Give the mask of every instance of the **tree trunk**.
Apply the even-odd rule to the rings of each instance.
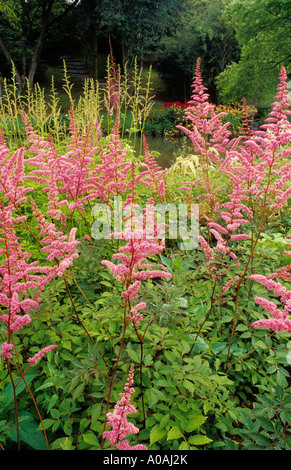
[[[50,16],[54,0],[50,0],[48,4],[46,9],[43,9],[43,19],[41,31],[39,36],[37,42],[33,56],[30,65],[28,76],[28,83],[30,88],[33,88],[34,79],[38,64],[40,59],[45,38],[48,28]]]
[[[7,48],[3,40],[0,35],[0,46],[4,55],[9,63],[12,64],[13,62],[13,60],[8,49]],[[16,81],[16,82],[20,92],[22,91],[23,83],[21,76],[14,64],[15,69]]]

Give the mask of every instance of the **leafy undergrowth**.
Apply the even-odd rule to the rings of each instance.
[[[184,114],[193,125],[181,129],[188,137],[194,148],[196,166],[184,165],[180,172],[176,166],[164,171],[157,165],[144,139],[144,158],[137,158],[131,146],[121,138],[119,117],[106,137],[92,124],[84,129],[76,119],[72,106],[68,137],[57,145],[52,138],[36,131],[25,112],[19,112],[27,133],[28,145],[11,151],[2,132],[0,151],[0,245],[1,360],[0,367],[0,444],[2,449],[67,450],[135,449],[162,450],[264,450],[291,449],[290,322],[291,301],[290,254],[290,130],[285,71],[282,67],[278,91],[269,119],[259,131],[251,131],[247,118],[240,138],[233,139],[221,114],[216,114],[203,85],[198,61],[193,87],[193,95]],[[122,96],[118,80],[109,84],[113,106],[118,107],[118,97]],[[186,227],[176,215],[186,207]],[[192,206],[200,209],[193,223]]]

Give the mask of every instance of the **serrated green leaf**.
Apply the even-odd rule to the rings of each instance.
[[[161,440],[166,433],[167,432],[165,428],[161,429],[159,425],[156,425],[151,429],[150,434],[150,445],[154,444],[156,442]]]
[[[60,415],[60,411],[58,409],[52,408],[51,410],[51,414],[52,418],[57,419],[59,419]]]
[[[42,430],[43,426],[44,426],[45,429],[47,429],[55,423],[55,420],[51,419],[45,419],[42,421],[43,422],[39,424],[38,429],[38,430]]]
[[[259,433],[250,433],[248,434],[258,445],[263,446],[269,446],[271,443],[270,439],[266,438],[266,437]]]
[[[82,435],[82,436],[85,443],[91,446],[98,446],[99,444],[99,442],[97,436],[91,432],[88,432]]]
[[[138,356],[138,353],[134,350],[130,348],[127,348],[127,352],[130,358],[135,362],[139,363],[140,361],[140,353]]]
[[[71,342],[72,341],[67,340],[63,340],[62,343],[62,347],[70,351],[72,347]]]
[[[169,431],[167,436],[167,440],[170,440],[177,439],[183,436],[179,427],[177,426],[173,426]]]
[[[223,350],[227,348],[227,342],[216,342],[211,345],[211,349],[214,354],[218,354],[222,352]]]
[[[222,375],[214,374],[216,375],[212,375],[211,378],[213,380],[217,383],[221,385],[233,385],[233,381],[232,381],[227,377],[223,375]]]
[[[5,408],[4,407],[13,402],[14,398],[14,394],[13,389],[11,382],[1,391],[0,397],[1,407]],[[20,379],[16,389],[16,395],[17,395],[23,391],[26,387],[25,381]],[[36,374],[26,374],[25,379],[27,384],[30,384],[34,378],[35,378]],[[17,378],[14,383],[17,383],[19,379]]]
[[[163,400],[163,402],[166,398],[166,395],[162,392],[159,390],[153,388],[146,390],[146,396],[149,404],[152,408],[159,400]]]
[[[196,353],[196,354],[202,351],[209,349],[209,347],[205,340],[201,337],[200,336],[196,337],[195,335],[195,342],[192,348],[192,352]]]
[[[179,446],[179,450],[188,450],[189,448],[189,444],[187,442],[183,441]]]
[[[185,427],[185,431],[190,433],[191,432],[203,425],[204,423],[207,419],[207,417],[198,415],[191,418],[190,418]]]
[[[252,428],[252,421],[248,413],[243,410],[241,410],[240,415],[240,420],[242,424],[247,428],[245,429],[251,430]]]
[[[72,433],[72,424],[73,424],[71,419],[67,419],[64,423],[63,429],[65,434],[68,436],[70,436]]]
[[[92,424],[96,422],[96,421],[99,417],[101,413],[101,404],[97,403],[99,404],[94,404],[92,407],[91,417],[92,419]]]
[[[273,423],[269,421],[269,420],[264,417],[259,417],[258,416],[257,421],[260,425],[260,426],[269,431],[274,432],[274,428]]]
[[[277,383],[280,387],[284,388],[288,386],[288,383],[283,373],[279,370],[278,369],[276,376],[276,381]]]
[[[85,383],[81,383],[74,391],[73,396],[73,400],[77,399],[82,393],[84,389],[85,385]]]
[[[265,342],[261,341],[263,340],[258,340],[255,344],[255,346],[260,348],[263,349],[268,349],[268,347]]]
[[[186,379],[184,379],[183,382],[184,387],[192,394],[194,393],[195,387],[193,383]]]
[[[72,443],[70,439],[67,436],[61,443],[60,441],[60,445],[61,449],[66,450],[75,450],[75,448]]]
[[[170,414],[167,414],[163,416],[160,422],[160,427],[162,428],[169,422],[170,418]]]
[[[188,440],[188,442],[192,445],[196,446],[197,445],[204,445],[209,443],[212,442],[212,439],[208,438],[207,436],[201,435],[197,435],[193,436],[190,436]]]
[[[47,447],[43,432],[38,429],[38,423],[35,422],[33,416],[28,412],[23,412],[23,415],[20,414],[18,422],[19,426],[19,433],[20,441],[24,442],[29,445],[32,449],[37,450],[47,450]],[[17,435],[16,424],[9,429],[9,432],[7,434],[12,441],[17,442]]]
[[[236,328],[236,331],[245,331],[249,329],[250,328],[246,325],[242,323],[240,324],[238,324]]]
[[[56,394],[54,394],[51,398],[49,403],[47,411],[49,412],[52,409],[59,399],[58,395]]]

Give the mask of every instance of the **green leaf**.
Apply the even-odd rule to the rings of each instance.
[[[249,433],[248,435],[258,444],[264,446],[269,446],[271,443],[271,441],[260,433]]]
[[[140,352],[138,353],[133,349],[131,349],[133,348],[129,346],[131,345],[128,345],[127,350],[127,352],[130,358],[135,362],[140,363]]]
[[[212,375],[211,378],[212,380],[221,385],[233,385],[233,381],[229,380],[227,376],[215,374],[216,375]]]
[[[91,446],[99,446],[99,442],[97,436],[91,432],[88,432],[82,435],[82,436],[85,443]]]
[[[195,416],[189,419],[188,423],[186,424],[185,431],[190,433],[191,432],[203,425],[204,423],[207,419],[207,417],[198,415],[199,416]]]
[[[60,411],[57,409],[53,408],[52,410],[51,408],[51,414],[52,418],[57,419],[59,419],[60,415]]]
[[[42,423],[43,423],[44,428],[47,429],[55,423],[55,420],[51,419],[44,419]],[[38,430],[42,430],[42,424],[40,423],[38,427]]]
[[[78,398],[82,393],[84,389],[85,385],[85,383],[80,384],[74,391],[73,396],[73,398],[74,400]]]
[[[188,450],[189,448],[189,444],[187,442],[183,441],[179,446],[179,450]]]
[[[70,440],[67,436],[63,442],[60,442],[60,446],[62,449],[63,450],[75,450],[75,448],[72,444],[71,440]]]
[[[49,403],[47,411],[49,412],[52,409],[59,399],[58,395],[56,394],[54,394],[51,398]]]
[[[160,422],[160,427],[162,428],[169,422],[170,418],[170,414],[167,414],[163,416]]]
[[[218,354],[222,352],[226,347],[227,349],[227,342],[217,342],[211,345],[211,349],[214,354]]]
[[[162,392],[160,390],[151,388],[146,391],[146,396],[149,404],[152,408],[159,400],[165,401],[166,399],[166,395]]]
[[[249,329],[250,328],[246,325],[242,323],[240,324],[238,324],[236,328],[237,331],[245,331]]]
[[[66,435],[69,436],[72,434],[72,424],[73,424],[71,419],[67,419],[64,423],[63,429]]]
[[[9,383],[0,394],[0,403],[2,402],[1,408],[2,406],[4,407],[8,405],[13,402],[14,398],[14,394],[12,385],[13,384]],[[25,382],[21,379],[18,384],[19,378],[14,379],[15,386],[18,382],[16,389],[16,395],[20,394],[26,387]],[[26,374],[25,379],[28,385],[31,383],[34,378],[35,378],[36,374]]]
[[[98,404],[94,404],[92,407],[92,413],[91,411],[92,420],[92,424],[96,422],[96,421],[99,417],[101,413],[101,405],[99,402]]]
[[[169,431],[167,436],[167,440],[170,440],[177,439],[183,436],[179,427],[177,426],[173,426]]]
[[[36,391],[38,391],[54,386],[54,383],[50,380],[49,380],[36,389]]]
[[[274,428],[273,423],[269,421],[269,420],[264,417],[258,417],[257,420],[260,425],[265,429],[269,431],[274,432]]]
[[[150,434],[150,445],[154,444],[156,442],[161,440],[166,433],[167,432],[165,428],[163,429],[161,429],[159,425],[156,425],[151,429]]]
[[[151,365],[153,363],[152,358],[153,357],[149,354],[147,354],[144,359],[144,365],[147,366]]]
[[[195,387],[193,383],[186,379],[184,379],[183,382],[183,384],[188,391],[192,394],[194,393]]]
[[[205,350],[209,349],[209,347],[203,338],[199,336],[198,335],[197,339],[195,335],[195,342],[193,347],[192,348],[192,352],[197,353],[198,353]]]
[[[279,370],[278,370],[276,375],[276,379],[277,383],[280,387],[284,388],[288,386],[288,383],[285,377],[281,371]]]
[[[39,428],[38,423],[35,422],[33,416],[28,412],[23,412],[23,414],[20,413],[19,418],[19,434],[20,440],[28,445],[35,450],[47,450],[47,447],[43,432]],[[16,425],[14,425],[7,434],[12,441],[17,442],[17,434]]]
[[[194,436],[190,436],[188,440],[188,442],[192,445],[204,445],[209,443],[212,442],[212,439],[208,438],[207,436],[201,435],[196,435]]]
[[[258,347],[264,349],[268,349],[268,347],[262,340],[258,340],[255,344],[255,347]]]

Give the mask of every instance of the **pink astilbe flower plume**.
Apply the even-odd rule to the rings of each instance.
[[[185,114],[193,125],[193,130],[179,126],[190,138],[196,151],[200,156],[200,171],[202,177],[193,182],[185,182],[182,188],[187,191],[187,197],[192,186],[201,185],[197,201],[202,202],[206,201],[207,210],[199,212],[204,218],[204,224],[207,230],[206,235],[198,237],[205,257],[209,273],[216,281],[219,276],[223,276],[231,266],[238,274],[236,287],[237,290],[253,265],[254,253],[253,251],[245,268],[239,264],[243,260],[237,256],[244,244],[256,248],[258,240],[266,225],[271,222],[271,218],[278,214],[287,206],[291,193],[290,181],[291,177],[291,149],[289,144],[291,139],[291,105],[288,101],[287,75],[284,67],[281,68],[278,90],[269,116],[259,130],[252,130],[246,118],[244,135],[239,138],[230,140],[226,125],[222,125],[219,115],[215,116],[215,107],[208,102],[209,96],[202,82],[199,59],[198,59],[193,85],[193,93]],[[290,309],[291,293],[276,279],[291,280],[291,265],[282,267],[268,277],[261,275],[252,275],[250,279],[261,283],[279,297],[282,307],[262,297],[255,297],[256,302],[270,314],[271,318],[259,320],[253,323],[253,327],[264,327],[279,331],[291,332]],[[222,196],[218,193],[218,189],[209,176],[209,170],[211,166],[218,172],[225,176],[227,183],[223,189]],[[223,292],[235,283],[224,282]],[[218,269],[222,261],[226,264],[226,270]],[[235,261],[230,265],[225,263],[230,258]],[[285,255],[290,255],[291,251],[286,249]]]
[[[130,370],[127,382],[124,388],[124,392],[119,394],[121,398],[114,407],[114,411],[107,413],[108,420],[107,425],[113,428],[109,431],[104,431],[103,436],[104,439],[109,439],[110,446],[112,447],[116,444],[116,449],[123,450],[147,450],[146,446],[140,444],[134,446],[130,446],[129,441],[124,439],[127,435],[139,433],[139,429],[127,420],[127,416],[131,414],[135,414],[137,411],[135,407],[130,403],[131,397],[135,392],[135,390],[132,386],[134,382],[134,364],[131,364]]]
[[[33,366],[46,354],[51,350],[57,348],[57,345],[50,345],[46,347],[37,352],[32,358],[28,358],[28,362]]]
[[[231,132],[227,128],[230,123],[223,123],[221,117],[228,114],[223,112],[215,114],[215,105],[209,103],[209,96],[207,88],[203,84],[200,67],[200,58],[197,59],[195,74],[192,86],[193,91],[188,106],[185,111],[186,118],[192,122],[194,126],[192,130],[180,125],[176,127],[182,130],[192,141],[195,151],[209,160],[215,163],[223,161],[219,154],[220,152],[224,154],[230,141]]]
[[[123,205],[123,209],[125,226],[123,231],[118,233],[113,232],[110,236],[113,238],[117,236],[126,243],[119,247],[119,253],[114,253],[113,258],[120,262],[115,264],[108,260],[104,260],[100,263],[108,267],[112,273],[124,286],[124,291],[120,294],[125,300],[125,306],[129,306],[131,311],[130,300],[138,298],[138,293],[141,286],[141,281],[157,277],[172,278],[172,275],[165,269],[152,269],[154,264],[146,262],[148,256],[153,255],[157,255],[164,250],[165,240],[160,237],[157,220],[154,213],[154,201],[151,197],[146,208],[138,214],[137,207],[138,198],[136,194],[136,185],[138,181],[142,182],[139,175],[135,177],[135,166],[132,165],[130,188],[130,193]],[[129,313],[128,319],[133,321],[135,325],[144,317],[136,311]],[[143,304],[143,309],[147,306]]]
[[[163,170],[156,162],[154,158],[151,154],[148,147],[145,136],[143,136],[143,142],[145,158],[145,169],[142,173],[142,184],[149,187],[149,188],[154,189],[156,194],[163,200],[165,193],[165,186],[163,177],[168,171],[168,169]]]
[[[284,307],[282,311],[274,302],[261,297],[255,297],[255,301],[264,308],[266,312],[271,313],[271,318],[269,318],[258,320],[252,323],[252,327],[257,328],[266,328],[275,331],[286,331],[287,333],[291,333],[291,319],[288,317],[291,312],[291,290],[288,291],[287,288],[280,283],[275,281],[268,276],[258,275],[250,275],[250,280],[258,282],[266,287],[269,291],[273,291],[274,294],[280,297],[280,300]]]
[[[73,260],[79,256],[76,247],[81,242],[75,240],[76,228],[71,229],[69,236],[64,235],[62,231],[57,231],[55,224],[47,221],[31,197],[31,204],[32,210],[38,223],[37,229],[40,229],[39,235],[42,237],[41,242],[42,246],[41,251],[48,252],[47,261],[55,260],[58,261],[58,267],[53,270],[54,275],[62,276],[67,268],[73,264]]]
[[[27,202],[27,193],[33,191],[29,186],[25,186],[24,157],[24,149],[20,149],[10,156],[6,145],[2,145],[0,149],[0,248],[1,263],[0,268],[0,304],[6,308],[1,311],[0,322],[5,326],[8,342],[3,342],[2,353],[8,360],[12,357],[10,351],[12,347],[12,336],[32,321],[31,311],[37,309],[41,300],[40,295],[46,285],[56,276],[61,276],[77,256],[76,246],[79,242],[75,240],[76,229],[72,229],[68,238],[62,231],[57,231],[54,223],[48,221],[44,215],[40,213],[32,197],[29,198],[34,215],[39,223],[38,227],[40,231],[39,235],[31,232],[27,222],[27,217],[21,214],[23,204]],[[38,242],[39,250],[48,252],[47,262],[55,261],[55,264],[49,263],[42,265],[37,261],[30,261],[32,255],[24,250],[19,233],[28,230]],[[55,154],[50,144],[37,137],[32,128],[27,123],[29,136],[36,144],[34,150],[38,151],[37,163],[41,159],[52,163]],[[21,227],[21,232],[15,231]],[[41,240],[37,238],[40,234]]]
[[[13,344],[8,344],[7,342],[3,342],[1,348],[1,354],[7,359],[13,358],[12,357],[12,353],[10,351],[14,348]]]

